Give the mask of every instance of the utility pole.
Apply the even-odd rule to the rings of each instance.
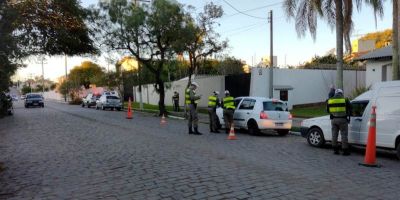
[[[270,29],[270,62],[269,79],[269,98],[273,99],[273,65],[274,67],[273,58],[273,13],[272,9],[269,13],[269,17]]]
[[[66,80],[68,79],[67,72],[67,56],[65,53],[65,80],[63,81],[68,81]],[[66,83],[66,85],[67,89],[66,94],[64,98],[65,102],[67,102],[67,96],[69,91],[69,87],[67,82]]]

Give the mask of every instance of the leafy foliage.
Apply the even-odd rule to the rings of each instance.
[[[84,22],[86,15],[86,11],[79,5],[79,1],[75,0],[55,0],[51,1],[45,0],[25,0],[23,1],[19,1],[13,5],[19,16],[15,21],[15,32],[19,42],[19,48],[23,49],[31,54],[41,54],[58,55],[62,54],[71,55],[78,55],[88,53],[95,53],[97,52],[93,45],[93,41],[90,39],[88,30]]]
[[[392,33],[393,33],[392,29],[387,29],[387,30],[375,32],[373,33],[369,33],[359,39],[364,40],[375,40],[375,48],[382,48],[386,46],[390,43],[392,42]]]
[[[83,85],[86,89],[90,88],[90,84],[103,85],[104,83],[104,79],[105,73],[102,68],[98,65],[92,62],[88,61],[83,61],[80,66],[76,66],[72,69],[71,70],[68,77],[68,81],[70,81],[73,88],[79,88]]]

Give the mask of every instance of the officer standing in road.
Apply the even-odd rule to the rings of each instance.
[[[226,130],[226,133],[229,133],[231,127],[233,123],[234,109],[235,111],[234,99],[231,95],[230,97],[230,93],[227,89],[225,92],[225,96],[223,99],[223,113]]]
[[[189,134],[201,135],[203,134],[198,131],[198,120],[197,107],[198,101],[201,97],[201,95],[196,95],[196,89],[198,88],[198,84],[196,82],[192,82],[190,87],[189,88],[189,98],[190,102],[189,107],[189,121],[188,119]],[[194,131],[193,133],[192,126],[194,127]]]
[[[210,122],[210,132],[219,133],[217,125],[217,120],[216,109],[219,105],[220,107],[220,102],[218,97],[219,93],[218,91],[214,91],[212,96],[209,96],[208,99],[208,110]]]
[[[174,107],[173,108],[174,111],[179,112],[179,93],[175,91],[174,90],[174,94],[172,98]]]
[[[333,97],[328,100],[327,110],[330,114],[331,123],[332,127],[332,145],[334,152],[337,156],[339,153],[339,147],[337,143],[339,131],[340,131],[343,155],[347,156],[350,155],[349,147],[348,142],[348,123],[350,122],[351,106],[349,100],[344,98],[342,89],[336,89]]]

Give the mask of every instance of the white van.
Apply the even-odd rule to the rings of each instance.
[[[351,101],[352,107],[352,113],[348,135],[349,143],[360,145],[366,145],[368,136],[368,132],[372,106],[376,104],[377,121],[376,146],[385,149],[396,150],[398,156],[400,159],[400,81],[392,81],[388,82],[375,83],[371,89]],[[326,142],[330,142],[332,137],[331,130],[331,125],[329,116],[320,117],[304,120],[301,125],[301,133],[303,137],[307,138],[308,143],[312,146],[320,147]]]

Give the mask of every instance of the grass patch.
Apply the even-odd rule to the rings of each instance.
[[[143,103],[143,109],[146,110],[157,110],[158,112],[159,108],[158,105]],[[139,109],[140,107],[140,103],[138,102],[134,102],[132,103],[133,109]],[[208,112],[206,108],[198,108],[198,112],[200,113],[207,114]],[[167,112],[174,112],[173,110],[173,106],[167,106],[166,104],[166,108]],[[184,108],[182,107],[180,107],[180,112],[178,113],[182,113],[183,116]],[[124,102],[124,108],[127,108],[128,102]]]
[[[293,117],[308,118],[318,117],[323,116],[328,114],[326,111],[326,107],[325,105],[322,105],[318,106],[309,107],[299,108],[295,108],[290,111],[293,116]]]

